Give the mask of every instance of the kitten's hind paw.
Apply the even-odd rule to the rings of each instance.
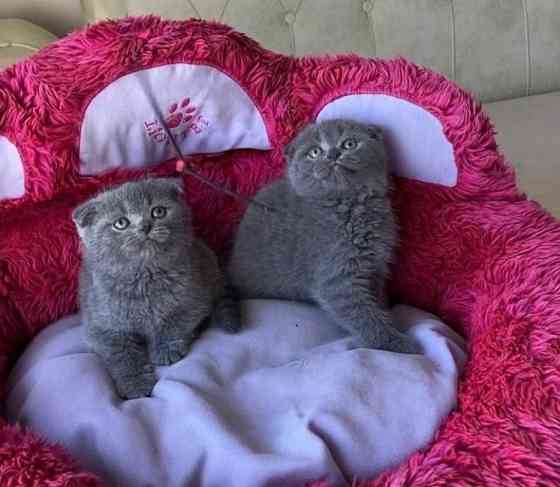
[[[176,339],[174,340],[170,340],[164,343],[160,343],[156,349],[151,351],[151,362],[156,365],[170,365],[180,360],[186,356],[190,348],[192,340],[182,339]]]
[[[150,396],[153,389],[157,381],[153,366],[149,365],[144,368],[144,372],[138,375],[130,377],[124,377],[115,380],[118,393],[123,399],[135,399]]]

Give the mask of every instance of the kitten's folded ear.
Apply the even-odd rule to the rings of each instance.
[[[83,229],[93,224],[98,214],[97,200],[93,199],[86,202],[79,206],[74,210],[72,214],[72,218],[74,222],[77,227],[79,232]]]
[[[284,147],[283,152],[284,156],[287,161],[291,160],[295,155],[295,153],[300,142],[307,134],[315,128],[316,124],[312,122],[307,125],[295,135],[289,143]]]
[[[288,161],[292,159],[295,154],[296,140],[296,138],[294,138],[285,146],[283,150],[283,154],[286,160]]]
[[[177,198],[185,193],[183,179],[181,178],[165,178],[160,180],[172,191]]]
[[[371,138],[382,141],[384,138],[382,129],[378,126],[369,124],[371,125],[367,125],[367,131]]]

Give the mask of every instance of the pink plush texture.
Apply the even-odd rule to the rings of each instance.
[[[24,432],[20,428],[4,424],[0,432],[0,486],[5,487],[24,487],[33,486],[56,487],[102,487],[101,482],[92,474],[81,472],[79,468],[63,449],[57,446],[49,445],[29,432]]]
[[[537,205],[526,200],[516,188],[513,171],[498,152],[490,122],[470,96],[445,78],[403,60],[381,61],[351,56],[293,59],[266,51],[248,38],[222,25],[196,21],[172,22],[150,17],[98,24],[50,46],[32,58],[0,74],[0,133],[17,145],[25,165],[26,195],[18,200],[0,201],[0,370],[2,382],[20,351],[41,328],[76,309],[77,274],[79,266],[78,239],[69,216],[73,207],[101,187],[128,179],[137,173],[116,173],[85,179],[78,175],[79,129],[86,103],[108,83],[131,71],[166,63],[193,62],[219,66],[248,91],[266,119],[273,151],[239,151],[192,160],[202,173],[249,196],[282,172],[281,147],[330,100],[349,93],[382,93],[400,97],[427,109],[439,119],[454,148],[459,182],[452,189],[405,179],[396,181],[395,198],[402,226],[402,245],[392,284],[394,299],[433,311],[468,337],[471,357],[461,383],[458,410],[444,423],[432,444],[392,471],[359,486],[513,485],[518,486],[560,486],[560,335],[560,224]],[[0,427],[0,484],[4,486],[59,485],[77,487],[98,485],[91,475],[77,473],[67,456],[6,425]],[[188,196],[194,210],[197,230],[218,252],[226,248],[243,210],[242,205],[187,177]],[[174,160],[151,171],[160,174],[172,174]]]

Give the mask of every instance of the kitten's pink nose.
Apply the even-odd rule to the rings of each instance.
[[[141,224],[141,231],[146,235],[150,233],[152,227],[151,223],[147,222]]]

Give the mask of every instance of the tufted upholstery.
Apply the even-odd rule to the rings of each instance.
[[[552,0],[157,0],[55,0],[47,2],[40,0],[1,0],[0,5],[0,18],[15,16],[31,21],[61,35],[87,22],[130,15],[155,14],[177,19],[196,17],[223,21],[248,34],[272,50],[297,55],[354,51],[364,55],[385,57],[404,56],[447,75],[486,102],[560,90],[560,1]]]
[[[485,101],[518,97],[560,89],[560,1],[552,0],[158,0],[83,0],[90,21],[108,17],[154,13],[177,19],[192,17],[221,20],[250,35],[270,49],[296,55],[354,51],[366,56],[392,57],[401,55],[446,74]]]
[[[29,22],[18,19],[0,19],[0,68],[14,63],[23,57],[30,55],[56,39],[56,37],[45,30]]]
[[[0,18],[6,19],[11,18],[23,19],[42,27],[55,35],[60,37],[72,30],[79,27],[83,24],[83,15],[80,0],[0,0]]]

